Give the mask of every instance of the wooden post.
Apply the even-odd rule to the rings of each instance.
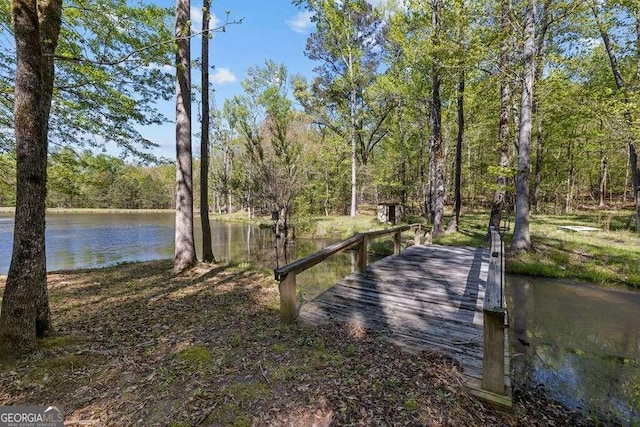
[[[418,225],[415,231],[414,242],[415,245],[420,245],[421,241],[421,225]]]
[[[483,365],[482,386],[483,389],[501,395],[505,395],[505,385],[504,381],[505,371],[505,337],[504,328],[505,310],[485,310],[483,311],[484,333]]]
[[[484,330],[482,388],[487,391],[502,395],[506,393],[504,380],[505,370],[505,310],[502,285],[503,281],[504,256],[502,240],[493,225],[490,229],[491,238],[490,257],[483,311],[483,322]]]
[[[362,235],[362,240],[358,248],[356,264],[357,271],[361,273],[365,271],[367,264],[368,237],[366,235]]]
[[[280,304],[280,318],[283,323],[288,324],[292,323],[297,316],[297,304],[296,281],[296,273],[289,273],[279,282]]]
[[[398,232],[394,234],[394,253],[395,255],[399,255],[401,251],[401,232]]]

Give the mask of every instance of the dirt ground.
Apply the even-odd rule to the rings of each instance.
[[[0,365],[0,405],[37,404],[58,404],[64,407],[67,425],[159,425],[166,426],[231,425],[237,426],[264,425],[315,426],[339,425],[484,426],[515,425],[590,425],[594,422],[547,400],[542,392],[515,390],[513,414],[502,414],[469,396],[461,385],[458,363],[441,354],[428,351],[415,355],[394,347],[375,332],[337,324],[318,328],[297,324],[288,327],[279,322],[277,284],[271,277],[248,266],[200,265],[186,274],[175,276],[168,261],[129,264],[103,269],[53,273],[49,277],[50,299],[56,334],[41,341],[39,351],[25,359]]]

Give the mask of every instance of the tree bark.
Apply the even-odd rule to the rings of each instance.
[[[351,153],[351,193],[350,216],[351,218],[355,218],[357,211],[357,161],[356,157],[357,141],[356,105],[356,90],[353,86],[350,92],[350,111],[351,129],[350,133]]]
[[[532,104],[535,73],[535,16],[536,0],[530,0],[525,9],[525,30],[526,38],[523,55],[524,61],[523,83],[518,143],[518,168],[516,184],[516,211],[514,233],[512,245],[512,250],[519,251],[528,251],[531,247],[529,220],[529,196],[530,156],[532,117]]]
[[[536,156],[532,195],[532,204],[536,211],[540,210],[539,190],[542,179],[542,168],[544,163],[543,159],[545,151],[544,150],[545,139],[543,121],[543,117],[541,113],[541,108],[539,100],[539,96],[534,96],[532,108],[533,114],[537,116],[536,123],[537,123],[536,142]],[[537,64],[535,71],[535,82],[541,79],[544,66],[545,45],[546,35],[551,24],[550,15],[551,0],[545,0],[542,7],[542,14],[540,22],[540,30],[537,36],[536,46]]]
[[[12,5],[12,16],[16,49],[16,74],[14,98],[14,121],[17,159],[16,170],[16,205],[12,256],[3,297],[0,318],[0,333],[3,355],[17,356],[32,350],[36,347],[36,336],[43,336],[51,326],[46,286],[45,217],[47,151],[47,123],[51,100],[51,90],[53,79],[53,60],[43,58],[43,51],[55,50],[60,22],[60,4],[55,1],[42,4],[41,17],[35,0],[13,0]],[[42,43],[41,24],[49,26],[44,34],[53,37],[44,47]]]
[[[444,217],[444,194],[445,190],[444,171],[444,150],[442,136],[441,115],[441,100],[440,96],[441,74],[440,67],[435,59],[432,68],[432,98],[431,102],[432,136],[432,141],[431,146],[433,158],[433,163],[432,167],[434,180],[432,188],[433,193],[432,197],[433,203],[433,225],[432,236],[436,237],[444,234],[443,215]],[[433,44],[435,48],[439,45],[440,29],[441,24],[438,15],[440,12],[440,0],[432,0],[432,10]]]
[[[211,231],[209,219],[209,205],[208,201],[209,185],[209,149],[210,145],[209,136],[209,117],[210,113],[209,94],[209,40],[210,0],[203,0],[202,47],[201,81],[202,87],[202,111],[201,138],[200,187],[200,213],[202,233],[202,258],[204,262],[214,262],[215,260],[212,248]]]
[[[174,271],[179,273],[193,266],[196,262],[193,226],[193,202],[192,169],[191,120],[191,93],[190,60],[190,34],[190,0],[177,0],[176,11],[176,47],[176,78],[177,82],[176,93],[176,209]]]
[[[509,166],[510,162],[509,147],[509,130],[511,91],[508,74],[506,69],[509,61],[509,52],[511,44],[511,29],[509,19],[511,7],[511,0],[502,0],[501,9],[501,26],[504,38],[502,42],[500,60],[500,82],[501,102],[498,137],[499,143],[499,164],[500,170],[496,181],[497,187],[494,194],[488,230],[487,231],[487,238],[490,238],[490,229],[492,226],[499,230],[502,214],[504,209],[507,178],[505,172]]]
[[[464,134],[464,102],[465,80],[465,74],[464,70],[460,70],[460,80],[458,84],[457,110],[458,124],[458,130],[456,142],[455,170],[454,185],[454,200],[453,215],[448,227],[448,232],[454,232],[458,231],[461,208],[461,184],[462,162],[462,149]]]
[[[602,151],[601,154],[600,164],[599,185],[599,207],[605,207],[605,202],[607,183],[607,158]]]

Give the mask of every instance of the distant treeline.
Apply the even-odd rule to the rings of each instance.
[[[130,164],[117,157],[101,154],[94,154],[87,150],[79,154],[69,148],[63,148],[49,154],[48,171],[48,183],[47,206],[54,208],[112,208],[135,209],[158,209],[175,207],[175,168],[173,164],[151,166]],[[0,206],[15,206],[15,155],[0,153]]]

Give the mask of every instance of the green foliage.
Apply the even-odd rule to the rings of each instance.
[[[60,37],[55,59],[56,72],[49,130],[50,141],[58,146],[102,147],[108,142],[114,142],[126,152],[149,158],[153,157],[148,150],[156,145],[139,135],[139,126],[158,124],[166,120],[156,110],[156,99],[170,99],[173,92],[173,77],[169,66],[172,62],[171,10],[151,4],[131,3],[124,0],[102,0],[76,1],[72,0],[64,4]],[[0,153],[13,147],[12,123],[13,87],[15,64],[13,36],[10,23],[9,2],[2,2],[0,13]]]
[[[58,208],[110,208],[133,209],[156,209],[173,207],[174,181],[174,167],[169,165],[147,166],[127,164],[118,158],[102,154],[94,155],[86,150],[79,155],[69,148],[63,148],[52,153],[49,158],[48,175],[48,206]]]
[[[0,206],[15,206],[15,179],[16,175],[15,171],[16,169],[15,159],[12,155],[0,152]]]

